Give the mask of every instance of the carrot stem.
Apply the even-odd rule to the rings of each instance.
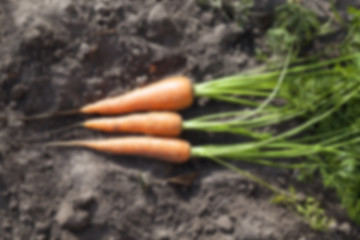
[[[125,137],[105,139],[91,140],[60,141],[45,144],[45,146],[52,147],[84,147],[106,153],[124,155],[131,155],[154,158],[173,163],[184,163],[190,159],[191,147],[188,142],[181,140],[169,138],[162,138],[138,136],[132,137]]]

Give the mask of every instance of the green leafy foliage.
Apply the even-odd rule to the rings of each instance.
[[[280,56],[287,53],[288,49],[295,49],[296,52],[303,46],[310,42],[320,34],[321,25],[316,15],[309,9],[303,6],[300,3],[291,1],[277,7],[275,14],[275,19],[273,25],[267,32],[266,41],[270,51],[271,55]]]
[[[296,53],[300,51],[303,47],[311,44],[318,37],[334,32],[334,25],[331,19],[325,22],[321,22],[312,10],[302,5],[300,1],[292,1],[290,0],[285,3],[277,7],[274,16],[274,21],[271,28],[267,31],[266,36],[267,55],[276,62],[280,58],[285,55],[291,49]],[[258,49],[259,58],[264,59],[264,50],[262,51]],[[297,60],[295,55],[293,61]]]
[[[296,192],[294,188],[290,187],[289,191],[285,194],[279,194],[274,196],[271,201],[276,204],[284,205],[292,210],[296,211],[313,229],[322,231],[327,230],[333,221],[332,219],[327,216],[324,210],[320,207],[320,203],[312,197],[308,196],[304,200],[298,197]]]
[[[325,186],[335,189],[341,201],[342,205],[346,208],[349,215],[352,219],[360,224],[360,165],[359,150],[354,150],[358,147],[353,145],[352,149],[344,149],[343,148],[344,152],[335,156],[332,155],[324,156],[321,163],[319,169]]]
[[[228,97],[234,100],[247,101],[249,96],[254,95],[261,102],[256,106],[256,101],[251,99],[253,105],[249,104],[250,110],[235,112],[226,116],[222,113],[192,121],[194,128],[205,126],[242,134],[253,137],[255,141],[228,145],[215,145],[194,147],[192,151],[193,156],[210,157],[218,157],[236,160],[247,161],[268,166],[290,168],[299,170],[298,178],[303,180],[312,178],[320,175],[324,185],[336,191],[341,202],[351,218],[360,224],[360,151],[358,147],[360,140],[360,56],[359,52],[360,42],[360,11],[350,7],[350,14],[352,18],[347,28],[348,33],[344,41],[337,46],[331,53],[331,60],[326,60],[328,52],[320,54],[321,58],[308,59],[304,60],[298,59],[293,60],[298,64],[287,69],[285,79],[279,88],[277,97],[282,99],[285,103],[280,106],[270,104],[259,111],[259,105],[270,96],[277,87],[282,70],[276,69],[272,71],[238,75],[227,77],[199,85],[194,89],[199,95]],[[293,48],[300,48],[302,43],[310,41],[321,33],[321,25],[314,19],[314,15],[305,10],[296,3],[290,3],[278,10],[280,14],[276,23],[278,27],[271,30],[268,35],[274,51],[281,54],[286,54]],[[308,198],[300,205],[292,194],[277,194],[273,201],[290,205],[315,229],[325,229],[330,222],[313,198]],[[302,123],[283,132],[266,136],[259,135],[259,129],[293,119],[297,119]],[[301,163],[281,160],[299,159]],[[293,22],[287,18],[297,19],[300,24]],[[211,125],[215,123],[220,125]]]
[[[347,25],[348,29],[348,33],[347,37],[343,43],[342,46],[342,50],[346,53],[351,53],[360,49],[360,11],[354,7],[350,7],[348,11],[349,14],[351,19],[349,25]]]
[[[327,230],[333,221],[333,220],[327,217],[324,210],[323,209],[319,207],[319,203],[313,198],[311,197],[307,197],[305,202],[302,204],[297,204],[296,207],[297,212],[299,212],[304,219],[308,222],[313,229],[318,230]]]

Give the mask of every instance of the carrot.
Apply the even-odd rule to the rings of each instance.
[[[86,105],[80,109],[80,112],[86,114],[118,114],[138,111],[157,110],[180,110],[189,107],[193,102],[193,89],[191,81],[189,78],[182,76],[174,76],[138,89],[130,92],[123,95],[106,99],[90,104]]]
[[[167,137],[175,137],[180,135],[183,129],[183,122],[182,118],[179,114],[172,112],[151,112],[149,113],[143,113],[131,114],[126,116],[106,117],[91,119],[86,121],[63,127],[58,129],[52,130],[45,132],[49,135],[71,129],[75,127],[84,127],[90,129],[102,131],[112,133],[122,132],[131,133],[140,133],[150,135],[162,136]]]
[[[86,128],[98,130],[108,132],[119,132],[138,133],[142,133],[150,135],[165,136],[177,136],[181,134],[182,128],[182,119],[180,115],[176,113],[170,112],[153,112],[149,113],[137,114],[127,115],[129,116],[111,117],[88,120],[82,123],[81,125]]]
[[[249,112],[241,111],[239,112],[231,112],[216,114],[212,114],[184,121],[179,113],[169,112],[160,112],[138,113],[125,116],[104,117],[87,120],[86,121],[63,127],[58,129],[47,131],[46,134],[50,136],[55,133],[58,133],[76,127],[84,127],[90,129],[113,133],[121,132],[128,133],[138,133],[150,135],[169,137],[175,137],[180,135],[183,130],[194,130],[212,132],[226,132],[236,134],[240,134],[257,139],[262,139],[269,138],[272,134],[258,132],[257,129],[263,126],[275,124],[284,120],[283,118],[279,118],[278,112],[271,112],[264,114],[265,121],[256,121],[253,119],[245,119],[243,120],[238,118]],[[223,118],[224,116],[231,117],[226,122]]]
[[[120,154],[141,156],[160,159],[167,162],[176,163],[183,163],[189,160],[191,153],[191,147],[189,143],[185,141],[176,139],[148,137],[140,136],[142,137],[128,137],[116,138],[101,140],[81,140],[58,142],[49,143],[45,146],[82,147],[113,154]]]
[[[167,110],[171,111],[184,109],[192,105],[194,98],[194,94],[192,82],[188,77],[182,76],[172,76],[174,77],[169,77],[149,85],[118,96],[107,98],[86,105],[78,109],[67,110],[62,112],[52,113],[47,113],[31,116],[24,117],[23,120],[28,121],[60,116],[65,116],[77,114],[97,114],[106,115],[121,114],[139,111],[155,111],[159,110],[162,111]]]

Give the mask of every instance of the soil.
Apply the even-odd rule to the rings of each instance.
[[[181,166],[175,166],[143,158],[107,155],[82,149],[49,149],[41,146],[42,142],[51,140],[102,137],[106,135],[81,129],[73,129],[57,134],[46,134],[50,130],[78,122],[82,117],[66,117],[30,122],[23,122],[21,116],[76,108],[86,103],[130,90],[169,75],[185,73],[196,81],[205,81],[213,78],[235,73],[255,66],[254,49],[263,36],[274,7],[283,1],[256,1],[255,9],[258,14],[246,25],[241,27],[230,21],[222,11],[201,6],[194,0],[179,1],[171,0],[119,0],[0,0],[0,156],[0,240],[42,239],[125,240],[140,239],[173,240],[197,239],[246,240],[292,239],[299,240],[360,239],[360,228],[348,219],[345,212],[339,205],[333,192],[326,190],[316,183],[304,185],[295,183],[294,172],[272,169],[242,163],[243,168],[262,176],[265,180],[285,188],[292,182],[303,192],[313,194],[336,221],[328,232],[313,231],[294,213],[282,207],[270,203],[271,193],[238,174],[202,159],[195,159]],[[192,108],[181,113],[187,118],[228,108],[230,106],[200,98]],[[230,136],[187,132],[182,137],[194,144],[234,142],[240,140]],[[171,183],[165,180],[174,176],[194,173],[198,175],[193,183],[187,186]],[[308,5],[322,17],[329,16],[330,4],[325,1],[308,1]],[[344,10],[349,3],[359,6],[359,1],[337,1],[340,10]]]

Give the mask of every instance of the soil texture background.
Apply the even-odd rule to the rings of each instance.
[[[57,134],[47,134],[48,131],[80,121],[83,117],[64,117],[31,122],[22,122],[22,116],[77,108],[87,103],[128,91],[167,76],[178,74],[186,74],[196,81],[202,81],[239,72],[257,65],[254,48],[262,40],[274,7],[284,1],[256,1],[255,9],[257,13],[246,26],[240,27],[227,19],[221,11],[201,6],[194,0],[73,0],[0,0],[0,240],[139,240],[187,240],[192,239],[205,240],[333,240],[360,239],[360,228],[352,223],[338,204],[334,193],[324,189],[318,184],[296,185],[294,172],[272,169],[246,164],[240,166],[262,176],[265,180],[287,189],[290,182],[306,193],[313,194],[323,205],[336,222],[328,232],[318,232],[311,229],[294,213],[282,207],[270,203],[271,193],[239,175],[203,159],[193,159],[187,164],[176,166],[143,158],[107,155],[83,149],[50,149],[41,146],[42,141],[104,137],[108,135],[82,129],[73,129]],[[184,119],[233,107],[204,99],[197,99],[192,108],[183,112]],[[235,142],[241,140],[227,135],[186,132],[181,136],[194,144]],[[189,187],[170,183],[165,180],[181,174],[195,173],[199,174]],[[326,17],[331,9],[328,1],[308,1],[308,5],[321,17]],[[337,1],[339,9],[345,10],[348,3],[359,7],[359,1]]]

